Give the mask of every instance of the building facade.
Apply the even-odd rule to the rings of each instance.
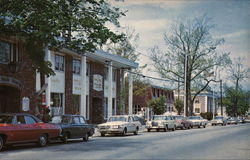
[[[166,98],[166,112],[170,112],[170,113],[174,111],[174,94],[173,90],[168,89],[163,87],[153,85],[149,85],[149,86],[146,90],[146,91],[138,95],[134,95],[133,98],[133,114],[142,114],[147,118],[145,119],[150,119],[153,114],[152,110],[149,106],[148,103],[153,99],[157,98],[161,96],[165,96]]]
[[[94,53],[79,54],[67,49],[63,49],[58,52],[46,49],[45,54],[45,60],[50,61],[55,74],[54,76],[47,77],[37,72],[32,67],[32,63],[25,51],[22,44],[13,40],[0,39],[0,112],[29,112],[35,114],[41,111],[41,106],[46,105],[51,109],[50,115],[67,114],[79,114],[84,116],[90,123],[100,123],[104,121],[110,116],[116,114],[120,114],[120,111],[116,108],[120,98],[120,91],[121,85],[120,81],[122,74],[121,70],[130,70],[134,68],[137,68],[138,64],[134,62],[121,57],[98,50]],[[127,110],[132,113],[132,104]],[[130,84],[129,90],[132,90],[132,84]],[[11,67],[16,69],[14,71]]]

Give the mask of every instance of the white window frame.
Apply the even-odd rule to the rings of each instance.
[[[72,70],[73,74],[75,74],[80,75],[81,71],[81,60],[79,59],[73,58],[72,63]],[[77,62],[79,63],[74,63]],[[78,73],[77,71],[78,69]]]
[[[54,61],[54,67],[55,71],[60,72],[64,72],[65,70],[65,56],[59,54],[55,54]],[[63,66],[61,70],[60,67],[60,60],[59,63],[59,67],[58,65],[59,69],[56,69],[57,65],[57,60],[56,62],[57,57],[62,57],[63,59],[62,63],[63,61]]]

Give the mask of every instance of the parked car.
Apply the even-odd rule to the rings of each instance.
[[[250,123],[250,119],[244,118],[242,122],[243,123]]]
[[[188,121],[190,121],[192,125],[191,124],[191,128],[196,127],[194,126],[198,126],[199,129],[202,125],[204,128],[205,128],[208,122],[205,118],[204,120],[201,116],[189,116],[188,119]]]
[[[211,121],[212,126],[220,125],[225,126],[227,123],[227,119],[225,117],[221,116],[217,116],[214,118],[215,119]]]
[[[84,142],[85,141],[88,141],[89,137],[93,135],[95,130],[93,125],[87,123],[84,117],[79,115],[74,115],[67,114],[63,115],[58,115],[53,117],[51,123],[59,125],[62,129],[61,135],[60,136],[60,140],[61,138],[62,142],[67,143],[68,139],[78,138],[82,138]]]
[[[227,119],[227,124],[236,124],[237,125],[238,124],[238,120],[237,117],[231,117]]]
[[[134,133],[134,135],[137,135],[140,127],[141,125],[139,121],[135,121],[133,117],[134,116],[126,115],[116,115],[118,116],[113,116],[109,117],[108,121],[106,123],[100,124],[99,123],[98,128],[101,134],[101,136],[105,136],[107,134],[120,134],[125,135],[128,133]]]
[[[173,132],[176,128],[176,123],[172,116],[158,115],[154,115],[152,119],[152,121],[148,121],[146,124],[146,127],[149,133],[152,129],[156,129],[158,132],[161,128],[162,129],[165,131],[169,130],[170,128]]]
[[[174,119],[176,123],[176,128],[186,129],[190,129],[192,124],[191,122],[187,120],[187,118],[183,116],[177,115],[178,116],[173,116]]]
[[[47,145],[49,139],[57,138],[60,134],[62,129],[58,126],[53,124],[44,123],[36,117],[32,115],[28,114],[17,113],[17,114],[12,113],[10,114],[0,114],[0,150],[5,146],[7,145],[20,143],[37,142],[41,147],[46,146],[46,143]]]
[[[243,123],[244,118],[240,117],[237,118],[238,122],[239,123]]]

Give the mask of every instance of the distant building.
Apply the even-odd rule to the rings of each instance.
[[[151,118],[151,117],[153,113],[151,108],[149,108],[148,103],[151,100],[157,98],[161,96],[165,96],[166,98],[166,110],[167,112],[171,112],[174,111],[174,94],[173,90],[167,89],[168,88],[153,85],[149,85],[149,86],[144,93],[137,95],[133,95],[133,114],[142,114],[147,118]]]
[[[218,114],[219,108],[218,101],[219,103],[220,98],[218,93],[216,92],[213,93],[212,91],[204,91],[197,95],[196,97],[193,104],[193,113],[197,115],[200,115],[200,113],[211,112],[216,111],[214,112]],[[182,89],[179,94],[179,96],[177,90],[174,91],[174,96],[176,100],[178,97],[182,100],[184,100],[184,92]],[[225,112],[225,109],[222,111]],[[213,106],[213,102],[214,100],[214,104]]]
[[[50,115],[65,114],[79,114],[84,116],[90,123],[100,123],[104,121],[110,116],[114,114],[119,114],[117,103],[120,98],[121,85],[120,80],[121,76],[124,76],[121,71],[125,69],[129,70],[135,68],[137,68],[138,64],[122,57],[98,50],[94,53],[79,54],[69,49],[63,49],[58,52],[51,50],[46,50],[45,55],[45,60],[50,61],[56,76],[45,77],[32,68],[33,64],[26,52],[23,44],[20,42],[13,39],[0,37],[0,113],[13,112],[28,112],[34,114],[40,111],[44,105],[48,106],[51,110]],[[132,114],[132,94],[129,94],[131,105],[127,110]]]

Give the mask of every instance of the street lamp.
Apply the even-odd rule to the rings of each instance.
[[[187,95],[186,94],[186,89],[187,75],[187,55],[185,52],[185,62],[184,66],[185,64],[184,71],[184,116],[186,116],[186,105],[187,107],[186,102],[187,102],[186,99]]]

